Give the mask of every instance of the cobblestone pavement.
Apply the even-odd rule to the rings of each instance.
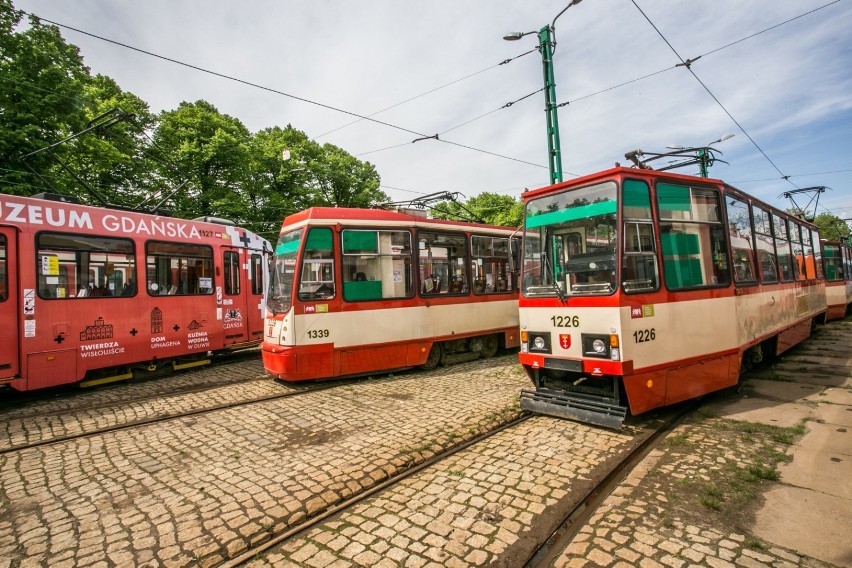
[[[170,416],[190,411],[255,399],[304,388],[300,386],[278,383],[264,376],[263,365],[257,360],[225,364],[154,381],[116,385],[112,388],[85,392],[69,397],[40,401],[26,405],[22,408],[0,411],[0,450],[103,429],[146,420]],[[181,392],[197,385],[209,384],[211,388],[198,392]],[[226,378],[227,383],[217,387],[215,381]],[[234,383],[234,377],[243,379],[237,387]]]
[[[519,560],[532,554],[533,530],[548,534],[556,520],[592,487],[595,472],[634,443],[637,431],[614,432],[543,416],[536,417],[497,434],[423,470],[312,530],[303,537],[290,541],[247,564],[251,568],[274,566],[346,567],[350,566],[407,567],[518,566]]]
[[[611,567],[616,568],[665,568],[710,567],[714,568],[821,567],[830,565],[800,555],[794,551],[760,541],[741,528],[734,530],[714,514],[714,501],[723,490],[716,485],[724,468],[733,468],[747,473],[755,464],[751,457],[754,446],[725,446],[720,448],[718,430],[714,425],[690,422],[671,433],[666,450],[656,450],[615,490],[552,565],[556,568]]]
[[[528,382],[514,355],[421,373],[373,380],[297,397],[274,400],[0,455],[0,564],[31,566],[176,566],[215,565],[276,533],[448,447],[519,415],[518,390]]]
[[[797,347],[770,368],[750,375],[743,395],[722,394],[708,399],[702,410],[677,428],[609,497],[552,564],[555,568],[609,567],[678,568],[743,568],[852,566],[852,545],[848,540],[850,512],[849,460],[852,454],[848,431],[852,406],[852,319],[819,328],[815,338]],[[776,491],[793,500],[773,502]]]

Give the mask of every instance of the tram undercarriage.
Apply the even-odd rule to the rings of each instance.
[[[628,409],[620,401],[627,401],[619,378],[614,376],[594,377],[572,371],[547,368],[532,368],[525,366],[525,370],[533,382],[535,389],[522,389],[520,396],[520,409],[537,413],[576,420],[609,428],[620,429],[624,420]]]

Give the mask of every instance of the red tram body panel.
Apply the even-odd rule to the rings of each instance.
[[[852,247],[848,242],[822,240],[824,269],[826,282],[826,295],[827,307],[826,320],[840,319],[852,312]]]
[[[826,291],[817,228],[769,206],[718,180],[647,170],[618,168],[525,193],[524,249],[520,304],[521,345],[520,360],[536,388],[521,392],[522,409],[619,428],[628,409],[635,415],[737,384],[742,366],[782,352],[809,336],[812,325],[826,313]]]
[[[259,345],[263,334],[264,291],[271,247],[267,241],[244,229],[222,224],[178,219],[36,198],[0,195],[0,319],[0,381],[19,392],[77,382],[87,385],[159,373],[206,363],[209,352]]]
[[[267,326],[262,352],[266,372],[286,381],[294,381],[363,375],[420,366],[430,369],[440,363],[492,355],[500,348],[518,347],[518,288],[509,270],[509,243],[517,229],[479,224],[437,220],[402,212],[347,208],[312,208],[285,218],[276,247],[267,306]]]

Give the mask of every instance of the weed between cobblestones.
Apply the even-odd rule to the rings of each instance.
[[[648,496],[650,501],[662,499],[670,503],[672,518],[664,518],[664,526],[672,526],[677,522],[704,524],[709,521],[714,525],[745,532],[753,523],[754,514],[761,502],[760,495],[769,488],[768,483],[780,479],[776,464],[790,460],[784,449],[804,434],[804,422],[792,428],[785,428],[716,418],[708,413],[701,411],[682,426],[685,431],[670,436],[665,442],[669,450],[664,458],[659,461],[649,476],[654,486],[645,491],[658,494]]]

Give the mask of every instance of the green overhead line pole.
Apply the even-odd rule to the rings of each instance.
[[[556,97],[554,72],[553,67],[553,55],[555,47],[555,21],[569,8],[583,0],[572,0],[554,19],[552,23],[541,28],[537,33],[539,41],[539,48],[542,58],[545,99],[546,127],[548,142],[548,149],[550,180],[551,184],[559,183],[563,181],[560,134],[559,130]],[[537,32],[532,31],[523,33],[515,32],[503,36],[505,40],[513,41]]]
[[[538,32],[539,42],[539,48],[542,57],[545,100],[546,126],[548,141],[549,170],[551,184],[559,183],[563,181],[560,138],[553,66],[553,44],[550,26],[545,26]]]

